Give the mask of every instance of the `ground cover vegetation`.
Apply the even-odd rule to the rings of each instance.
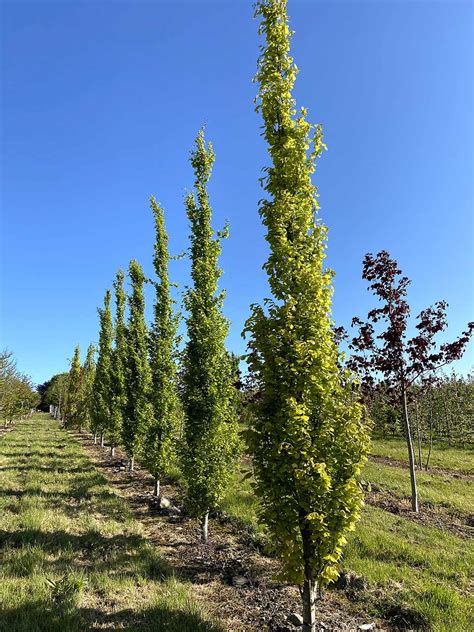
[[[266,233],[269,298],[252,308],[245,330],[248,346],[246,376],[239,373],[239,361],[224,346],[229,325],[224,315],[225,292],[220,286],[219,254],[230,229],[214,230],[208,184],[215,160],[214,149],[200,129],[189,158],[195,186],[184,202],[190,230],[188,255],[192,280],[183,297],[186,334],[183,342],[177,337],[179,314],[172,296],[165,212],[153,196],[150,201],[155,225],[154,278],[148,279],[138,261],[130,260],[127,276],[119,269],[99,311],[98,350],[90,346],[83,364],[76,346],[68,372],[56,375],[39,388],[40,404],[55,420],[29,419],[3,439],[6,518],[3,541],[5,622],[16,621],[18,631],[33,621],[32,615],[44,609],[51,629],[76,629],[117,615],[115,606],[126,609],[111,622],[128,629],[219,629],[190,598],[189,587],[174,579],[133,520],[124,501],[114,496],[68,432],[90,433],[114,457],[117,449],[125,452],[131,476],[139,463],[151,473],[153,505],[177,517],[183,512],[198,520],[201,556],[212,543],[212,517],[223,517],[247,533],[251,546],[262,547],[278,564],[280,580],[300,587],[303,631],[314,632],[326,591],[343,589],[350,600],[363,603],[368,613],[398,627],[439,630],[470,629],[469,601],[471,516],[473,377],[440,374],[439,369],[462,356],[474,328],[471,323],[454,342],[436,345],[435,336],[448,326],[444,300],[419,313],[415,336],[407,340],[409,307],[406,296],[409,282],[387,251],[364,257],[363,276],[380,302],[365,321],[354,319],[356,334],[349,338],[345,355],[340,349],[345,334],[331,319],[333,272],[324,267],[327,232],[319,216],[318,193],[312,181],[316,161],[325,149],[321,126],[309,124],[305,108],[298,110],[292,92],[298,71],[290,53],[291,35],[285,0],[263,0],[255,5],[262,42],[256,77],[258,88],[256,103],[270,160],[261,182],[265,195],[258,208]],[[7,351],[0,361],[0,408],[5,420],[23,416],[38,403],[27,379],[18,375]],[[162,479],[178,481],[181,508],[162,495]],[[144,284],[154,286],[153,322],[146,323]],[[61,611],[69,628],[60,628]]]

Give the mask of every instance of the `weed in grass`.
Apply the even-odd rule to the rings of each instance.
[[[84,573],[79,573],[69,569],[65,575],[57,579],[46,578],[46,581],[51,590],[50,595],[50,599],[53,606],[63,613],[71,612],[78,607],[82,595],[88,584],[88,579]]]

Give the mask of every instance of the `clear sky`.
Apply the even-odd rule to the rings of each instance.
[[[228,219],[232,230],[221,257],[222,285],[228,291],[224,310],[232,323],[227,345],[239,354],[246,348],[240,334],[251,304],[268,294],[262,266],[267,253],[257,209],[261,191],[257,182],[267,158],[253,104],[258,39],[251,1],[83,1],[2,1],[2,278],[0,346],[13,350],[20,368],[39,383],[67,367],[74,345],[97,341],[98,323],[96,311],[119,266],[126,267],[130,258],[137,258],[150,275],[154,231],[147,198],[153,193],[164,205],[173,253],[186,249],[188,229],[183,203],[184,192],[193,185],[188,156],[198,129],[203,123],[217,155],[210,190],[216,229]],[[320,191],[321,216],[329,228],[328,264],[336,270],[334,316],[337,323],[347,325],[354,314],[364,315],[372,302],[360,276],[363,253],[388,249],[413,281],[409,294],[414,313],[438,299],[448,300],[451,338],[474,316],[473,258],[474,118],[473,3],[469,1],[288,1],[294,31],[293,53],[300,70],[296,90],[297,104],[309,107],[309,120],[323,123],[328,150],[320,160],[314,179]],[[183,287],[188,279],[189,261],[172,262],[171,277]],[[474,364],[473,344],[456,368],[467,372]]]

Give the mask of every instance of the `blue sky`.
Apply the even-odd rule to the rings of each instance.
[[[240,354],[246,348],[240,334],[251,305],[269,293],[261,267],[267,252],[257,209],[261,191],[257,182],[267,158],[253,104],[256,87],[252,82],[259,48],[251,1],[71,1],[39,2],[3,2],[2,37],[2,257],[0,346],[8,346],[17,357],[19,367],[38,383],[65,369],[74,345],[97,341],[97,309],[119,266],[126,267],[130,258],[137,258],[150,275],[154,232],[147,199],[152,193],[164,205],[173,253],[186,249],[188,229],[182,198],[193,182],[188,157],[198,128],[204,123],[217,155],[210,189],[216,229],[228,219],[232,230],[221,257],[222,285],[228,291],[224,310],[232,323],[227,345]],[[336,270],[334,316],[337,323],[347,325],[354,314],[364,315],[373,303],[360,277],[363,254],[387,248],[413,281],[409,294],[414,314],[439,298],[449,301],[450,338],[457,334],[474,313],[473,261],[474,109],[473,4],[459,1],[359,2],[289,0],[288,6],[294,31],[293,53],[300,70],[295,93],[299,104],[309,108],[309,120],[323,123],[328,150],[320,160],[314,179],[320,191],[321,216],[329,228],[328,264]],[[189,262],[183,259],[172,263],[171,276],[183,287],[188,280]],[[467,372],[474,364],[473,345],[456,368]]]

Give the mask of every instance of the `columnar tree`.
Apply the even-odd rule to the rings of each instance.
[[[94,357],[95,353],[95,348],[91,343],[88,348],[86,358],[82,367],[82,376],[80,396],[80,401],[78,413],[79,430],[83,427],[88,430],[92,427],[93,393],[95,374],[95,361]]]
[[[74,354],[71,363],[68,379],[68,385],[66,397],[66,424],[70,426],[79,425],[80,423],[79,415],[80,411],[80,402],[82,379],[82,375],[80,359],[80,348],[78,344],[74,350]]]
[[[206,187],[211,174],[214,157],[212,146],[205,143],[204,134],[202,129],[196,138],[195,149],[191,154],[191,163],[195,173],[195,191],[186,197],[187,213],[191,228],[190,241],[191,274],[193,285],[185,294],[184,303],[188,312],[187,323],[188,339],[184,356],[183,393],[183,403],[185,415],[184,434],[184,473],[187,481],[189,506],[193,514],[200,518],[203,541],[208,542],[208,512],[218,506],[231,470],[232,457],[236,446],[235,418],[232,403],[233,392],[231,363],[225,348],[225,340],[228,330],[228,323],[222,312],[224,292],[218,292],[218,281],[222,272],[218,266],[218,257],[221,251],[221,239],[226,233],[215,235],[211,225],[211,209]]]
[[[101,446],[104,446],[104,432],[108,424],[111,417],[111,401],[112,397],[111,376],[112,352],[113,331],[112,318],[110,307],[111,293],[107,288],[104,298],[104,307],[98,309],[100,322],[99,345],[98,357],[94,383],[92,426],[94,433],[94,442],[96,441],[97,433],[100,432],[101,438]]]
[[[474,323],[469,323],[466,330],[453,342],[436,345],[435,336],[447,328],[446,309],[448,304],[442,300],[421,311],[417,318],[417,335],[407,340],[407,331],[410,314],[410,308],[406,299],[409,280],[402,272],[397,263],[386,250],[376,255],[368,254],[364,257],[362,278],[369,282],[369,288],[382,305],[369,311],[366,322],[356,317],[352,321],[358,332],[349,345],[353,352],[349,365],[358,372],[367,388],[372,388],[378,376],[382,377],[385,386],[392,394],[399,407],[403,420],[408,453],[411,488],[412,511],[418,512],[419,508],[412,434],[409,412],[410,396],[423,392],[423,387],[430,384],[436,371],[462,356],[474,329]]]
[[[147,426],[143,449],[145,464],[155,480],[154,495],[158,497],[160,493],[160,479],[169,469],[173,456],[173,436],[177,418],[177,396],[175,352],[176,335],[178,320],[173,311],[168,272],[168,266],[170,258],[168,250],[168,237],[166,232],[163,209],[152,196],[151,207],[154,216],[156,235],[153,263],[158,282],[155,282],[156,297],[154,307],[154,320],[150,338],[150,352],[152,375],[152,390],[151,395],[154,414]]]
[[[141,449],[145,430],[149,424],[153,423],[153,409],[151,401],[152,378],[149,357],[148,332],[144,314],[145,310],[145,301],[143,291],[145,276],[138,261],[132,260],[129,266],[129,274],[131,282],[131,293],[129,297],[129,315],[127,333],[126,409],[122,429],[123,442],[129,459],[129,469],[133,471],[135,458]]]
[[[124,276],[123,271],[119,269],[114,283],[115,297],[115,345],[112,353],[111,370],[111,414],[108,426],[108,431],[111,448],[111,455],[114,456],[115,452],[115,447],[119,444],[122,434],[123,419],[126,407],[126,381],[127,359],[127,339],[126,328],[124,319],[125,315],[126,295],[123,288]]]
[[[286,0],[264,0],[256,4],[256,15],[261,18],[260,33],[267,39],[259,58],[256,79],[259,84],[257,107],[263,118],[263,131],[271,161],[262,182],[267,197],[261,201],[259,210],[266,232],[270,253],[265,266],[273,298],[265,300],[264,307],[254,305],[245,330],[250,334],[248,363],[261,393],[256,400],[249,435],[249,445],[254,454],[255,488],[261,502],[261,518],[268,527],[275,550],[282,562],[282,577],[301,586],[304,631],[315,630],[315,602],[321,587],[336,578],[347,531],[353,529],[362,503],[362,493],[356,480],[368,448],[368,430],[363,419],[362,408],[353,394],[354,384],[349,372],[341,368],[341,359],[334,337],[331,315],[332,272],[323,268],[326,230],[316,218],[318,208],[317,191],[311,180],[316,158],[324,148],[321,128],[306,121],[306,110],[297,112],[292,92],[297,70],[289,53],[291,36],[286,10]]]

